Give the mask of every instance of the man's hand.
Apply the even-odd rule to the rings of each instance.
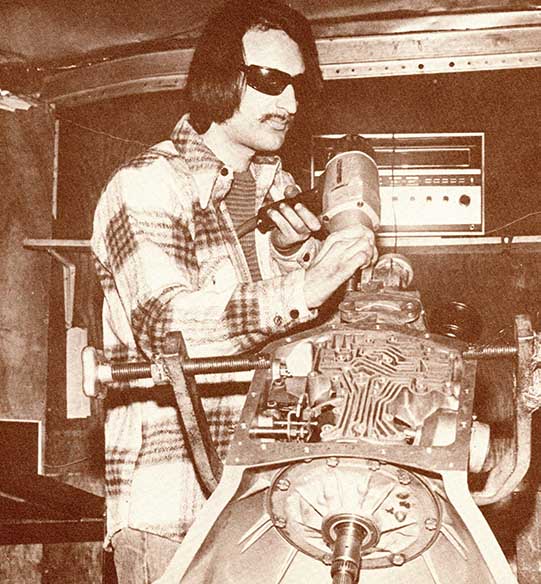
[[[309,238],[311,234],[321,229],[321,224],[317,216],[315,215],[301,203],[297,203],[294,207],[290,207],[286,202],[279,204],[278,209],[271,209],[268,213],[269,218],[273,221],[276,227],[271,231],[271,241],[274,247],[280,252],[293,253],[305,241]],[[286,199],[296,196],[299,192],[298,188],[294,186],[286,187],[284,195]]]
[[[352,276],[359,269],[366,267],[377,260],[377,250],[375,246],[375,237],[373,232],[362,225],[358,225],[332,233],[328,236],[313,263],[306,271],[305,277],[304,292],[307,306],[311,309],[317,308],[327,300],[337,288]]]

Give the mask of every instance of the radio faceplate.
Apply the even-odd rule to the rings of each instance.
[[[381,203],[381,226],[378,234],[385,236],[403,233],[409,235],[484,235],[484,133],[420,133],[416,134],[361,134],[369,141],[375,152],[379,175]],[[334,152],[334,145],[344,134],[315,135],[312,140],[311,177],[313,187]]]

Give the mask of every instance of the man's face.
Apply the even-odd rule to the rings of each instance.
[[[245,84],[238,110],[222,126],[233,147],[245,150],[250,156],[257,151],[275,151],[281,147],[297,109],[297,101],[294,88],[290,83],[279,95],[267,95]],[[255,65],[276,69],[294,77],[304,72],[304,65],[299,46],[282,30],[251,30],[244,35],[243,42],[246,65]]]

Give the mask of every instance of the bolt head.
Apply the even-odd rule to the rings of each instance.
[[[281,491],[286,491],[289,489],[290,485],[290,481],[287,479],[279,479],[276,484],[278,489]]]
[[[368,462],[368,466],[369,470],[373,471],[377,471],[380,469],[381,465],[381,464],[379,461],[375,460],[369,460]]]
[[[323,556],[322,561],[325,565],[331,565],[332,563],[332,555],[327,553]]]
[[[435,518],[427,518],[424,523],[427,530],[432,531],[436,530],[438,523],[437,519]]]
[[[403,485],[407,485],[411,483],[411,476],[405,472],[401,470],[399,470],[398,475],[398,479],[399,483]]]
[[[406,562],[406,558],[404,554],[400,553],[396,553],[398,554],[393,554],[391,557],[391,563],[396,566],[401,566]]]

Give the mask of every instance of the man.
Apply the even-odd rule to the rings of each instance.
[[[275,227],[269,234],[252,233],[239,240],[234,229],[267,201],[282,199],[294,184],[273,153],[281,147],[303,97],[320,84],[315,45],[306,19],[280,2],[228,2],[209,22],[194,53],[186,90],[191,112],[180,120],[170,140],[162,142],[116,172],[105,189],[96,210],[92,247],[104,293],[104,346],[111,359],[150,357],[161,351],[167,331],[181,331],[191,357],[233,354],[250,350],[316,317],[318,307],[358,269],[369,264],[374,252],[373,237],[363,230],[332,234],[322,245],[310,236],[321,227],[318,218],[301,205],[270,211]],[[205,500],[184,447],[172,391],[155,389],[145,394],[126,391],[114,394],[109,404],[106,423],[107,539],[112,542],[119,583],[150,582],[159,577]],[[222,384],[204,403],[215,439],[223,456],[227,443],[227,426],[236,420],[242,404],[241,395],[227,395]]]

